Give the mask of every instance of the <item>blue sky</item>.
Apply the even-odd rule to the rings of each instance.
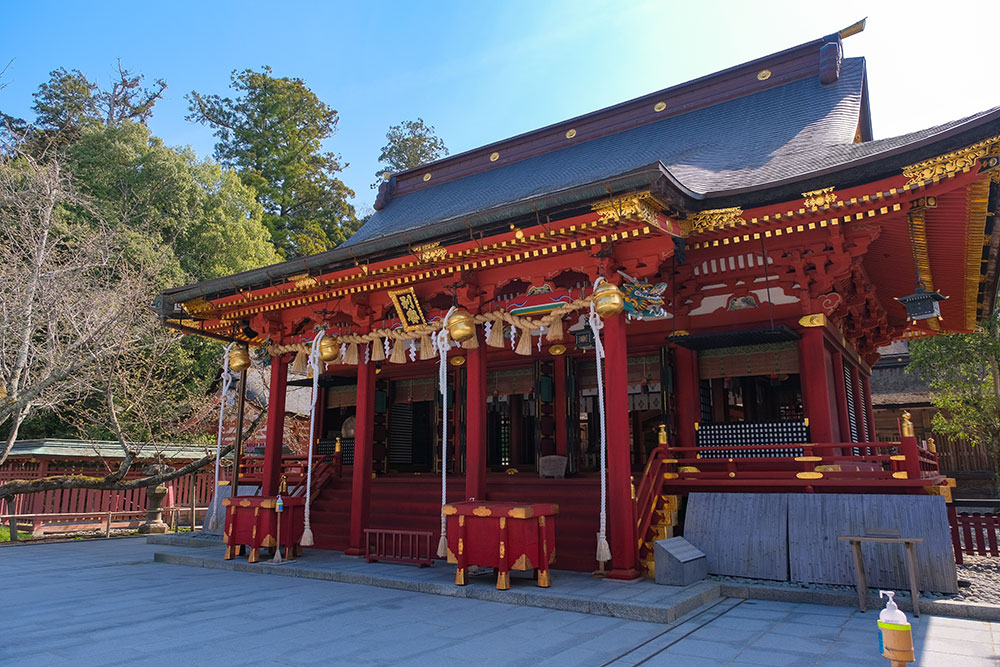
[[[0,111],[30,119],[31,95],[55,67],[75,68],[106,85],[118,57],[131,70],[168,81],[167,99],[158,105],[150,128],[170,145],[190,145],[201,155],[210,156],[214,142],[210,129],[185,121],[188,91],[227,94],[231,70],[270,65],[278,76],[298,76],[340,114],[339,130],[327,145],[350,165],[341,178],[357,192],[356,204],[365,209],[375,199],[371,184],[388,125],[420,116],[433,125],[454,153],[610,105],[832,33],[868,15],[868,30],[845,41],[846,55],[867,57],[874,131],[879,138],[918,129],[1000,105],[991,48],[1000,16],[1000,2],[767,2],[676,1],[430,2],[187,2],[30,2],[4,0],[0,66],[13,58],[0,91]]]

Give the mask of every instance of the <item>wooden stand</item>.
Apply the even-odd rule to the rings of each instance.
[[[886,537],[876,536],[841,536],[837,541],[850,542],[853,553],[860,612],[866,611],[867,605],[867,586],[861,546],[861,542],[881,543],[888,544],[895,543],[904,545],[906,550],[908,574],[913,605],[913,614],[919,618],[919,588],[914,545],[923,542],[923,538]]]

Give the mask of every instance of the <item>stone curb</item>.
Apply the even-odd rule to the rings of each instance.
[[[223,544],[221,535],[200,536],[196,536],[181,534],[157,534],[147,536],[147,544],[184,547],[217,547]]]
[[[309,569],[290,565],[274,565],[264,562],[253,564],[240,561],[222,561],[181,554],[155,552],[154,562],[224,570],[314,579],[342,583],[366,585],[392,589],[542,608],[575,612],[662,624],[671,623],[688,613],[720,597],[720,586],[716,585],[701,591],[693,591],[690,597],[668,606],[658,606],[620,601],[598,600],[560,595],[548,589],[527,593],[514,590],[500,591],[492,587],[468,586],[462,587],[431,582],[422,582],[376,575],[366,575],[342,571]]]
[[[778,586],[756,585],[736,585],[722,583],[720,587],[720,594],[725,597],[787,602],[820,604],[831,606],[857,607],[858,599],[856,592],[847,592],[801,589],[792,589]],[[1000,606],[947,600],[935,600],[920,598],[921,614],[978,620],[1000,622]],[[897,595],[895,599],[902,610],[912,612],[912,602],[909,596]],[[868,610],[879,610],[883,605],[875,594],[868,594]]]

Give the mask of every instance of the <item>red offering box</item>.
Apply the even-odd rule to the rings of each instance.
[[[466,568],[471,565],[496,568],[498,572],[497,588],[503,590],[509,589],[509,570],[537,570],[538,586],[546,587],[550,586],[549,567],[555,560],[555,516],[558,512],[558,505],[547,503],[524,503],[467,501],[445,505],[443,509],[447,519],[448,537],[448,562],[457,564],[456,585],[467,584]]]
[[[246,497],[238,496],[222,499],[225,509],[225,524],[224,541],[227,546],[225,558],[230,559],[240,554],[243,545],[250,547],[249,562],[258,562],[260,547],[277,548],[284,545],[286,558],[302,554],[299,544],[304,528],[304,517],[305,499],[300,497],[288,497],[282,496],[283,510],[280,514],[280,532],[276,507],[276,497],[250,496]]]

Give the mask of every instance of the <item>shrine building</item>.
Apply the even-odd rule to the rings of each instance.
[[[345,244],[327,252],[162,292],[155,306],[166,327],[251,348],[270,366],[269,408],[264,455],[240,457],[241,484],[259,484],[261,498],[275,497],[285,474],[292,494],[305,497],[306,458],[282,456],[283,404],[287,385],[313,386],[308,357],[321,333],[310,517],[316,547],[365,554],[369,531],[429,533],[437,545],[444,514],[462,518],[461,501],[517,507],[558,504],[550,559],[556,568],[595,570],[595,535],[607,535],[609,577],[631,578],[650,568],[650,542],[679,532],[685,496],[693,491],[916,494],[949,495],[931,442],[918,442],[904,417],[897,442],[876,441],[869,379],[878,348],[900,338],[973,330],[994,308],[1000,235],[995,225],[1000,177],[1000,108],[906,135],[876,140],[871,128],[865,59],[843,57],[842,39],[862,29],[858,26],[698,79],[390,176],[380,186],[373,216]],[[461,551],[448,535],[449,557]]]

